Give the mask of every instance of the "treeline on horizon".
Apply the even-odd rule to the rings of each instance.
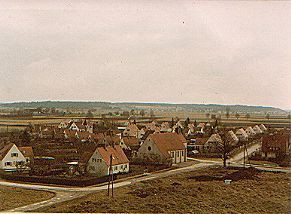
[[[88,109],[101,108],[124,107],[129,108],[133,108],[152,107],[156,108],[157,107],[182,108],[186,110],[207,111],[219,111],[226,112],[224,111],[237,112],[262,112],[266,113],[266,112],[270,113],[274,112],[279,113],[285,113],[285,111],[279,108],[271,107],[259,106],[237,105],[232,105],[210,104],[183,104],[161,103],[147,103],[125,102],[108,102],[86,101],[36,101],[32,102],[23,102],[5,103],[1,103],[0,107],[5,108],[60,108],[64,109],[69,108]]]

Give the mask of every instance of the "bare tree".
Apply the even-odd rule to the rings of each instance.
[[[248,119],[250,118],[250,114],[248,113],[244,116]]]
[[[237,119],[241,116],[240,115],[239,113],[236,113],[235,116]]]
[[[229,156],[231,151],[231,146],[225,130],[222,130],[222,132],[220,134],[222,141],[222,147],[221,149],[223,162],[223,166],[226,167],[226,163],[228,158],[229,160]]]
[[[268,112],[265,117],[267,117],[265,118],[269,120],[270,118],[270,114]]]

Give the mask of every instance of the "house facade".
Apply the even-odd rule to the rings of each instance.
[[[5,145],[0,151],[0,170],[9,171],[14,171],[20,168],[22,169],[25,168],[25,165],[27,162],[26,158],[18,148],[15,144],[10,143],[10,144]]]
[[[272,158],[277,158],[283,156],[284,156],[289,153],[289,148],[288,148],[291,142],[291,135],[289,134],[276,134],[272,135],[269,135],[263,136],[262,141],[262,157],[267,159]]]
[[[100,177],[109,175],[110,167],[110,157],[112,154],[112,168],[113,174],[122,173],[128,173],[129,171],[129,161],[126,156],[122,149],[119,145],[114,145],[116,146],[101,146],[96,148],[94,152],[89,154],[90,155],[86,154],[88,158],[86,161],[86,172],[92,175]]]
[[[142,159],[151,160],[155,162],[162,163],[166,161],[171,161],[171,163],[178,163],[185,162],[187,159],[187,145],[186,141],[184,137],[176,133],[159,133],[155,134],[150,134],[146,139],[141,146],[138,151],[138,157]]]

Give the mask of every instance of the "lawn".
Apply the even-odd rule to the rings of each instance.
[[[42,201],[47,200],[53,197],[54,193],[43,191],[30,190],[26,189],[12,187],[8,187],[0,186],[0,211],[2,211],[15,208]]]
[[[260,172],[256,170],[240,170],[236,169],[226,170],[222,168],[208,168],[186,173],[178,174],[170,177],[147,181],[116,189],[114,198],[108,198],[106,191],[93,193],[82,198],[72,200],[37,210],[41,212],[126,212],[169,213],[186,213],[190,212],[199,213],[288,213],[288,196],[289,182],[288,175],[283,173],[278,173]],[[234,180],[229,186],[223,182],[226,178]]]

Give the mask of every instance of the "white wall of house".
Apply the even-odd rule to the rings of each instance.
[[[143,157],[148,156],[154,155],[158,156],[162,159],[163,158],[162,155],[157,147],[154,142],[155,141],[150,140],[150,138],[149,138],[145,140],[140,147],[138,151],[138,152],[137,156],[141,158],[145,158]]]
[[[90,174],[100,177],[104,176],[109,175],[109,167],[102,158],[97,149],[96,150],[91,157],[88,162],[87,167],[87,172]],[[114,174],[121,173],[128,173],[129,171],[129,163],[125,163],[123,164],[113,165],[113,172]]]
[[[172,151],[168,153],[170,154],[172,159],[172,163],[178,163],[185,162],[186,160],[185,155],[186,157],[186,151],[184,150],[179,150],[175,151]]]
[[[69,128],[70,130],[79,131],[79,129],[77,125],[73,122]]]
[[[17,164],[22,163],[23,165],[26,164],[26,158],[24,156],[17,147],[16,145],[13,145],[11,149],[8,152],[4,158],[0,162],[0,169],[7,170],[15,169],[17,168]]]
[[[275,152],[262,152],[262,157],[265,158],[276,158],[277,157]]]

